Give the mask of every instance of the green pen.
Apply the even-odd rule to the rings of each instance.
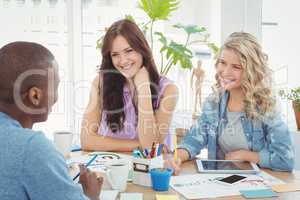
[[[143,158],[147,158],[146,157],[141,147],[138,147],[138,149],[141,154]]]

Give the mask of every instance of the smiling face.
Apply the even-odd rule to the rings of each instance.
[[[113,41],[110,55],[114,66],[122,75],[129,79],[134,77],[135,75],[143,65],[143,58],[141,54],[133,49],[128,43],[126,39],[122,36],[118,35]]]
[[[238,55],[232,50],[228,49],[223,49],[219,58],[218,59],[216,68],[221,87],[225,90],[229,90],[228,91],[236,89],[241,89],[241,82],[243,69]]]

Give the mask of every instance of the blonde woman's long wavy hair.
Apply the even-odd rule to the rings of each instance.
[[[215,66],[217,67],[219,59],[221,53],[223,49],[233,50],[238,56],[240,60],[243,71],[242,76],[241,86],[242,90],[245,95],[244,104],[244,110],[248,118],[252,119],[259,118],[263,117],[266,113],[272,112],[275,105],[275,100],[272,93],[272,72],[267,63],[268,59],[266,54],[263,53],[262,48],[255,37],[249,33],[241,32],[235,32],[230,35],[225,42],[221,48],[219,52]],[[218,75],[216,75],[218,92],[223,93],[218,80]]]

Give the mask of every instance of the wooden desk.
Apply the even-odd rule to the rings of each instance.
[[[126,192],[134,192],[143,193],[143,199],[146,200],[155,200],[155,194],[174,194],[177,192],[170,188],[168,192],[157,192],[153,190],[149,187],[145,187],[133,184],[134,183],[128,183],[127,187]],[[294,171],[293,173],[283,172],[275,172],[270,170],[264,169],[264,171],[282,180],[287,183],[289,183],[298,182],[300,185],[300,171]],[[190,161],[182,164],[182,168],[181,175],[183,175],[197,173],[196,168],[195,162],[194,161]],[[267,200],[273,199],[277,199],[292,200],[300,199],[300,191],[295,191],[297,192],[282,193],[278,193],[280,197],[272,198],[267,198]],[[234,196],[228,197],[229,196],[221,198],[216,198],[214,199],[223,200],[237,200],[246,199],[241,196]],[[103,189],[110,189],[109,184],[105,181]],[[76,153],[72,153],[72,156],[81,155],[83,154],[79,152]],[[179,194],[180,199],[185,199],[184,197]]]

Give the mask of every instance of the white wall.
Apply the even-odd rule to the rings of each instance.
[[[181,0],[180,6],[178,10],[174,14],[166,24],[166,31],[172,33],[176,33],[173,28],[170,27],[170,24],[175,24],[179,22],[183,22],[185,24],[194,24],[206,27],[209,32],[210,32],[212,40],[213,41],[218,44],[220,43],[220,39],[221,33],[220,35],[221,21],[221,0]]]
[[[262,4],[262,0],[222,0],[221,3],[221,40],[224,41],[228,35],[234,32],[239,31],[243,31],[248,32],[254,35],[261,41],[261,20]]]
[[[278,1],[268,0],[263,0],[263,23],[272,24],[274,25],[263,25],[262,33],[263,35],[263,46],[269,57],[271,66],[275,73],[274,74],[276,82],[276,86],[278,89],[283,88],[290,88],[300,86],[299,54],[300,38],[300,14],[299,10],[300,6],[300,2],[293,0]],[[282,110],[287,120],[289,126],[291,130],[295,130],[296,124],[295,125],[294,115],[290,101],[282,101]]]

